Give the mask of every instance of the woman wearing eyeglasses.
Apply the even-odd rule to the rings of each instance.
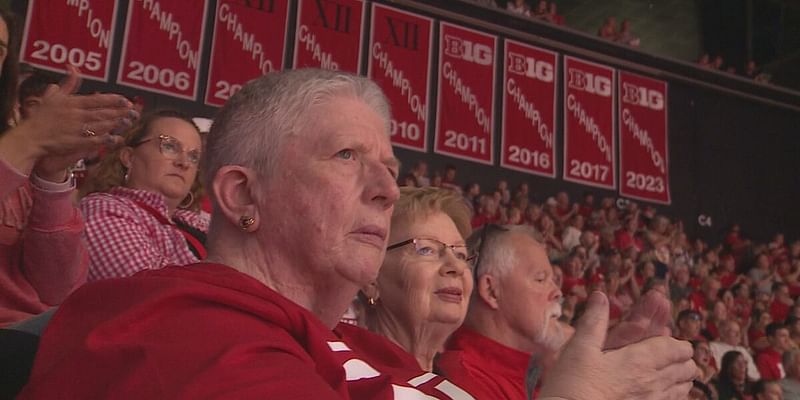
[[[376,281],[361,292],[360,296],[366,303],[366,323],[369,330],[384,336],[399,346],[394,354],[375,354],[370,349],[370,335],[359,328],[340,323],[336,330],[348,345],[375,357],[368,362],[400,368],[414,368],[431,371],[435,355],[442,350],[446,339],[463,323],[473,285],[469,253],[464,238],[470,235],[470,214],[461,196],[452,191],[433,188],[403,188],[393,212],[386,256]]]
[[[145,269],[158,269],[168,265],[184,265],[205,258],[204,244],[209,215],[199,211],[200,187],[197,178],[202,145],[199,130],[189,118],[176,111],[166,110],[147,115],[125,135],[125,146],[106,156],[90,177],[84,192],[90,194],[82,199],[81,207],[86,223],[85,237],[88,244],[90,258],[89,281],[128,276]]]

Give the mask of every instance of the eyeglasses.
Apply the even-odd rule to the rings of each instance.
[[[486,242],[494,232],[506,232],[509,230],[502,226],[495,224],[485,224],[482,228],[477,250],[473,253],[472,257],[475,261],[473,265],[473,273],[475,281],[475,287],[477,287],[479,274],[478,273],[478,269],[481,264],[482,258],[484,251],[485,244]],[[492,230],[492,233],[488,232]]]
[[[198,165],[201,158],[201,154],[200,150],[196,149],[184,151],[182,143],[177,139],[168,135],[161,134],[157,137],[159,140],[159,149],[162,155],[171,160],[177,160],[181,154],[186,153],[187,159],[192,165]],[[129,146],[131,147],[138,147],[157,138],[150,138],[137,143]]]
[[[411,244],[413,244],[415,252],[418,256],[432,260],[444,257],[447,248],[449,248],[454,255],[458,260],[468,264],[472,261],[473,256],[469,255],[466,244],[462,245],[447,244],[435,239],[429,238],[413,238],[388,246],[387,251]]]

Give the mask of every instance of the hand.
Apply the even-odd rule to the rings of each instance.
[[[655,336],[670,336],[671,332],[669,326],[671,322],[671,304],[664,293],[657,290],[650,290],[638,299],[625,319],[616,326],[609,332],[604,349],[616,349]]]
[[[699,371],[691,357],[693,353],[690,343],[667,337],[655,337],[614,350],[602,351],[608,324],[608,299],[601,293],[595,291],[590,298],[584,315],[579,322],[575,334],[563,350],[560,357],[546,378],[539,399],[602,400],[652,399],[685,399]]]
[[[132,109],[132,104],[122,96],[110,94],[74,95],[80,83],[78,69],[68,65],[68,75],[60,85],[50,85],[42,97],[42,101],[34,116],[4,134],[5,142],[0,150],[0,156],[21,171],[26,172],[42,157],[73,155],[69,160],[76,160],[81,155],[98,147],[102,144],[115,144],[121,140],[108,134],[112,129],[131,125],[131,120],[139,115]],[[60,163],[52,163],[52,168],[65,167],[71,164],[65,161]],[[53,175],[54,170],[44,170],[40,175]]]

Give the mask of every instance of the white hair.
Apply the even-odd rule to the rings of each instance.
[[[512,246],[510,239],[516,234],[521,234],[529,236],[540,244],[544,243],[541,234],[534,228],[527,225],[486,225],[473,232],[467,241],[468,248],[478,253],[476,261],[474,274],[478,277],[487,274],[497,277],[501,277],[510,272],[517,263],[517,255]]]
[[[204,152],[205,180],[207,187],[212,187],[211,182],[218,169],[226,165],[239,165],[252,168],[267,179],[276,168],[282,146],[287,137],[297,135],[303,131],[310,109],[336,98],[358,98],[384,119],[387,136],[389,132],[390,107],[387,100],[379,87],[369,79],[344,72],[315,69],[300,69],[271,73],[252,80],[227,101],[215,118],[207,139],[206,151]]]

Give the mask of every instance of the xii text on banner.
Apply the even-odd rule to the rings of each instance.
[[[365,20],[364,15],[366,8],[363,0],[300,0],[298,4],[297,21],[294,49],[294,68],[311,67],[360,73],[362,33]]]
[[[432,57],[432,29],[433,23],[431,19],[385,6],[373,3],[369,53],[368,76],[379,84],[384,91],[392,105],[391,138],[393,145],[424,152],[427,150],[428,125],[428,114],[430,94],[430,65]]]

